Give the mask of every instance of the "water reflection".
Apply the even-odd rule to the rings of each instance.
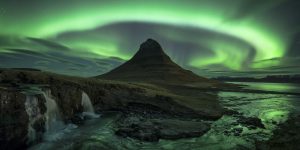
[[[270,83],[252,82],[230,82],[230,83],[246,85],[247,87],[245,88],[249,89],[258,90],[268,91],[283,92],[291,92],[300,93],[300,84],[290,83]]]
[[[276,124],[281,123],[287,120],[290,113],[296,113],[300,106],[298,101],[299,97],[295,96],[287,95],[263,94],[243,93],[225,92],[220,93],[220,97],[222,97],[222,102],[225,107],[233,109],[238,111],[242,113],[246,116],[254,116],[260,118],[266,126],[267,128],[272,129],[274,128]]]

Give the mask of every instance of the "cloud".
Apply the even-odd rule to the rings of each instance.
[[[1,66],[5,66],[7,68],[32,68],[41,69],[47,71],[71,75],[84,76],[93,76],[98,75],[104,73],[121,64],[123,61],[121,58],[115,57],[108,58],[102,57],[91,59],[82,57],[80,53],[77,53],[78,50],[71,49],[59,43],[53,42],[48,40],[33,38],[27,38],[11,37],[5,38],[5,36],[1,36],[0,41],[6,46],[2,47],[0,52]],[[84,53],[87,54],[87,52]]]
[[[48,49],[50,49],[54,51],[70,51],[70,47],[69,49],[68,47],[58,43],[42,39],[28,37],[27,39],[29,39],[31,41],[44,46]]]

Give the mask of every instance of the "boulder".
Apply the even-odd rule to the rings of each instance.
[[[238,122],[249,127],[250,128],[254,129],[258,127],[258,128],[262,128],[265,129],[265,127],[261,120],[262,119],[260,119],[256,117],[247,117],[241,116],[238,118]]]
[[[148,141],[153,142],[157,141],[160,139],[168,139],[173,140],[183,138],[197,137],[201,136],[207,132],[210,128],[211,127],[207,124],[202,122],[190,121],[185,121],[174,119],[151,119],[144,121],[140,121],[129,124],[119,128],[116,132],[116,136],[117,135],[124,137],[129,137],[137,139],[144,141]]]

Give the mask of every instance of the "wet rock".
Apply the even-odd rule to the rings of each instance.
[[[84,123],[84,119],[81,114],[75,114],[77,115],[73,115],[75,116],[70,119],[71,123],[78,125],[83,125]]]
[[[17,89],[10,87],[6,89],[4,88],[0,89],[0,145],[0,149],[19,149],[20,147],[24,148],[28,145],[41,140],[42,136],[45,131],[45,118],[42,116],[36,116],[35,120],[31,123],[31,127],[35,130],[35,141],[31,141],[28,137],[29,116],[28,115],[25,107],[26,95],[22,93]],[[43,114],[46,112],[46,108],[44,104],[46,100],[40,95],[36,95],[38,103],[38,107],[41,114]]]
[[[182,138],[197,137],[202,135],[206,133],[210,128],[211,127],[207,124],[202,122],[188,121],[184,121],[172,119],[162,119],[164,120],[156,119],[151,119],[144,122],[133,123],[127,126],[119,128],[116,132],[116,136],[117,135],[124,137],[128,137],[135,138],[140,140],[154,142],[154,141],[158,141],[160,139],[169,139],[173,140]]]
[[[137,121],[142,119],[145,118],[151,119],[156,118],[166,118],[170,116],[176,116],[168,112],[163,110],[160,108],[159,107],[148,104],[135,103],[129,102],[126,107],[124,112],[126,115],[126,120],[129,121],[132,119],[134,119]]]
[[[265,127],[261,120],[261,119],[254,117],[246,117],[242,116],[238,118],[238,122],[241,124],[245,125],[251,129],[254,129],[258,127],[258,128],[262,128],[265,129]]]
[[[226,130],[222,133],[227,136],[231,134],[230,133],[228,130]]]
[[[82,112],[83,110],[83,108],[81,104],[82,95],[82,91],[78,86],[70,84],[67,84],[63,82],[59,81],[55,81],[55,83],[50,87],[51,91],[51,93],[53,96],[58,106],[62,113],[62,116],[65,121],[68,120],[69,120],[77,114]]]
[[[162,127],[160,131],[161,135],[161,138],[166,139],[174,139],[185,138],[202,136],[204,134],[209,130],[210,130],[210,126],[207,124],[202,122],[186,121],[175,120],[169,119],[170,120],[165,120],[154,122],[156,123],[160,126]]]
[[[92,139],[89,139],[85,140],[79,142],[75,142],[72,146],[71,144],[70,149],[75,150],[112,150],[117,149],[113,143],[108,143],[101,141]]]
[[[275,121],[272,121],[272,124],[277,125],[275,124],[279,124]]]
[[[143,122],[145,123],[136,124],[134,123],[127,127],[123,127],[116,131],[116,135],[124,137],[130,137],[145,141],[153,142],[158,141],[160,137],[159,130],[152,122]]]
[[[36,141],[33,142],[35,143],[41,141],[43,137],[43,133],[45,132],[45,123],[46,119],[45,117],[41,117],[35,121],[33,125],[34,130],[35,128],[36,136]]]
[[[243,131],[243,128],[232,128],[234,129],[226,130],[224,131],[224,135],[229,136],[231,135],[236,136],[240,136]]]
[[[292,116],[292,117],[288,119],[285,123],[280,124],[278,129],[275,130],[273,134],[275,134],[269,140],[264,142],[260,141],[256,141],[256,148],[259,150],[284,150],[282,149],[294,150],[299,149],[300,145],[300,116]]]
[[[235,148],[235,150],[252,150],[252,148],[247,147],[243,145],[237,144]]]
[[[233,135],[236,136],[241,136],[239,135],[243,132],[243,128],[234,128],[233,131]]]
[[[227,115],[234,116],[238,118],[237,122],[232,123],[232,125],[235,125],[242,124],[246,126],[251,129],[261,128],[265,129],[265,127],[261,120],[262,119],[260,119],[256,117],[247,117],[243,116],[243,114],[237,111],[230,109],[226,108],[222,109],[224,110],[224,114]]]
[[[21,147],[26,146],[27,138],[28,117],[25,108],[24,104],[26,96],[22,94],[15,91],[12,91],[0,90],[0,144],[0,149],[17,149]]]
[[[239,112],[231,109],[225,108],[223,109],[224,115],[235,116],[240,116],[243,115]]]

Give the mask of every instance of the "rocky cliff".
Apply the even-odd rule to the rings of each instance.
[[[39,71],[11,70],[7,69],[0,72],[0,91],[1,101],[0,99],[1,109],[0,115],[1,123],[0,130],[1,134],[0,141],[2,149],[9,147],[13,149],[21,147],[28,144],[28,116],[25,109],[26,93],[21,92],[25,86],[39,85],[42,90],[45,89],[50,90],[60,110],[64,122],[69,122],[78,123],[77,116],[82,113],[81,96],[82,91],[85,91],[89,96],[97,111],[101,111],[114,110],[122,112],[144,108],[142,112],[149,111],[151,116],[152,110],[158,110],[164,114],[179,116],[213,119],[217,119],[222,115],[221,108],[218,103],[216,96],[209,94],[201,93],[201,101],[182,95],[176,94],[162,87],[145,84],[135,84],[117,81],[109,81],[92,78],[81,78],[59,75],[51,73]],[[45,100],[41,94],[37,94],[40,111],[43,115],[47,109],[45,106]],[[41,119],[35,123],[34,128],[37,131],[43,133],[45,120]]]

